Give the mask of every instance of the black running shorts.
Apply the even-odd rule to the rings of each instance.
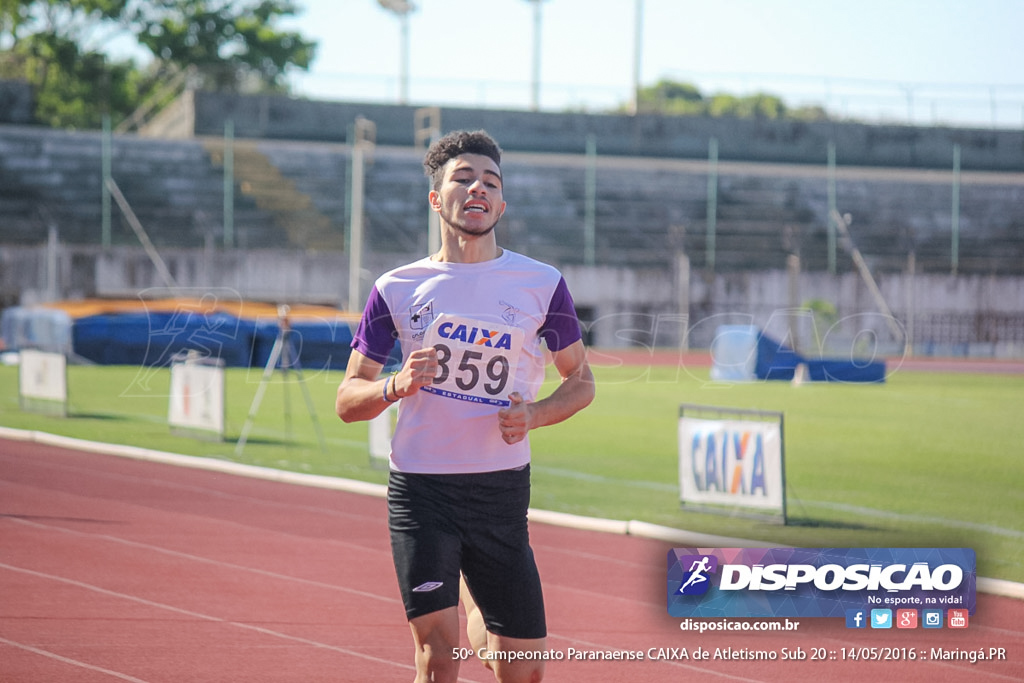
[[[527,517],[530,495],[530,471],[528,466],[522,469],[470,474],[422,474],[391,472],[388,491],[388,518],[394,562],[407,617],[411,619],[457,605],[459,600],[459,577],[461,572],[482,614],[488,632],[507,637],[535,639],[547,636],[540,578],[529,542]]]

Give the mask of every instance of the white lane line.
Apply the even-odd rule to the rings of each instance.
[[[1024,539],[1024,532],[992,525],[933,516],[899,513],[846,504],[823,501],[800,501],[795,505],[801,505],[829,509],[837,511],[858,513],[865,516],[911,522],[938,524],[965,529],[1020,539]]]
[[[233,570],[242,571],[265,577],[346,593],[391,604],[401,604],[401,600],[344,586],[291,576],[271,571],[236,564],[161,547],[152,544],[130,540],[106,534],[96,534],[44,524],[21,518],[7,518],[10,522],[65,534],[101,540],[159,553],[178,558]]]
[[[12,565],[0,562],[0,569],[61,583],[91,591],[99,594],[117,598],[158,609],[213,623],[226,625],[318,648],[327,650],[377,663],[414,671],[415,667],[370,655],[354,650],[276,631],[271,629],[229,620],[124,593],[107,589],[81,581]]]
[[[44,432],[21,430],[0,426],[0,438],[37,443],[75,450],[123,457],[299,485],[330,489],[377,497],[386,497],[387,486],[324,476],[294,473],[200,457],[188,456],[64,437]],[[531,509],[530,518],[553,525],[604,531],[608,533],[632,535],[699,547],[771,547],[778,544],[757,541],[720,537],[646,523],[635,520],[629,521],[606,520]],[[1024,599],[1024,584],[979,576],[977,587],[980,592],[1017,599]],[[800,501],[805,505],[836,505],[819,501]],[[865,508],[861,508],[877,515],[897,514]],[[1002,529],[1004,533],[1015,536],[1024,532]],[[935,519],[943,523],[956,524],[958,520]],[[995,534],[999,528],[980,525],[982,530],[991,529]]]
[[[0,637],[0,643],[23,650],[58,661],[63,663],[98,672],[112,676],[116,678],[134,683],[149,683],[146,681],[129,675],[59,655],[52,652]]]
[[[124,474],[71,465],[65,463],[41,462],[36,461],[33,466],[64,472],[78,473],[82,475],[161,488],[169,490],[203,494],[218,499],[243,502],[252,505],[259,505],[272,508],[294,509],[314,512],[318,514],[357,520],[370,520],[376,522],[382,519],[382,515],[370,515],[345,511],[330,507],[271,500],[234,493],[211,487],[169,481],[148,477]]]

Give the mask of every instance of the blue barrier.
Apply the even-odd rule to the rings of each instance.
[[[194,351],[204,358],[219,358],[228,367],[265,367],[280,332],[280,321],[248,319],[217,311],[204,313],[185,309],[107,313],[71,319],[64,311],[43,308],[15,307],[5,310],[0,321],[5,346],[9,349],[32,348],[72,354],[92,363],[108,365],[168,366],[174,357],[185,351]],[[322,320],[299,319],[291,322],[291,349],[303,369],[319,370],[323,369],[344,370],[351,352],[352,330],[343,319]]]
[[[755,326],[745,325],[722,325],[716,331],[715,341],[712,346],[712,379],[722,381],[782,380],[787,381],[793,380],[800,365],[807,367],[807,380],[814,381],[873,383],[885,382],[886,365],[884,360],[848,358],[812,358],[799,353],[785,344],[769,336]]]
[[[757,358],[755,366],[755,376],[759,379],[783,380],[788,381],[793,379],[798,365],[807,361],[791,348],[759,331],[757,342]]]
[[[291,358],[297,358],[301,368],[305,370],[345,370],[351,351],[352,331],[345,321],[291,321],[289,338]],[[273,346],[280,333],[280,324],[276,321],[262,321],[255,326],[253,331],[248,365],[255,367],[265,367],[269,361]]]

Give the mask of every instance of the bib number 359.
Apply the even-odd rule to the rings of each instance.
[[[434,346],[437,352],[438,371],[431,385],[423,390],[446,398],[495,405],[508,405],[507,394],[511,392],[519,355],[523,344],[524,333],[522,329],[444,314],[434,320],[424,337],[424,346]]]
[[[484,353],[467,349],[462,351],[456,366],[453,362],[453,351],[448,345],[439,343],[434,346],[437,351],[439,370],[433,381],[433,385],[443,385],[451,378],[457,388],[466,392],[474,391],[483,378],[482,388],[487,395],[498,396],[504,391],[510,376],[510,363],[505,355],[495,355],[484,361]]]

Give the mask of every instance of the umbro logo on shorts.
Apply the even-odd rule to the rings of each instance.
[[[434,581],[430,581],[413,588],[413,592],[430,592],[435,590],[443,586],[443,582]]]

